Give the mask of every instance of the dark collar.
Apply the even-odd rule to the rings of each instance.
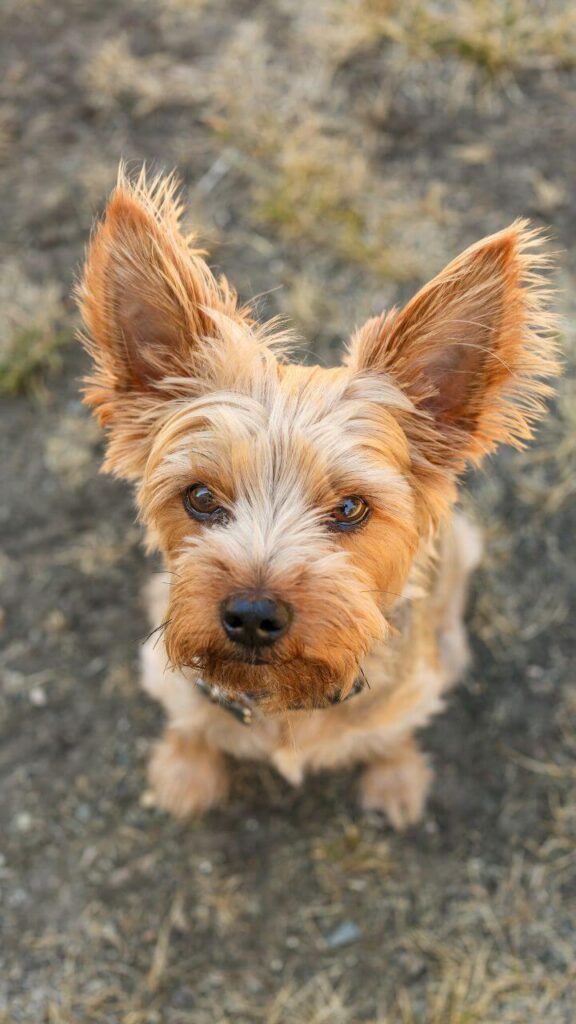
[[[206,698],[228,712],[244,725],[249,725],[253,723],[255,716],[255,705],[248,698],[232,699],[217,685],[207,683],[201,679],[196,679],[196,685]],[[365,681],[364,676],[359,676],[354,683],[352,689],[342,701],[338,695],[330,700],[328,706],[334,706],[349,700],[364,689]],[[289,709],[290,710],[305,710],[299,708]]]
[[[241,700],[234,700],[226,696],[224,692],[219,686],[207,683],[198,677],[196,684],[204,696],[213,703],[219,706],[231,714],[244,725],[248,725],[252,724],[253,718],[253,706],[245,697]]]

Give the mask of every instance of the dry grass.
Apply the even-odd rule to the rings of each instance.
[[[96,49],[85,68],[84,79],[91,103],[104,109],[112,107],[118,102],[127,101],[135,118],[144,117],[163,107],[178,104],[189,106],[205,97],[200,69],[183,64],[176,64],[170,56],[164,53],[153,54],[144,57],[135,55],[132,51],[129,38],[125,33],[116,38],[108,40]]]
[[[416,276],[422,267],[415,252],[401,242],[408,234],[408,222],[419,220],[421,231],[427,215],[425,204],[405,195],[397,182],[382,180],[374,165],[371,150],[374,140],[365,132],[351,132],[348,124],[344,132],[334,109],[342,98],[332,79],[331,53],[314,53],[315,66],[310,70],[310,47],[306,37],[297,37],[284,53],[284,67],[265,40],[260,24],[244,24],[213,67],[210,83],[211,109],[207,120],[229,148],[249,187],[255,222],[272,228],[276,237],[297,246],[299,252],[315,251],[351,265],[360,264],[364,272],[398,282]]]
[[[226,163],[226,179],[219,193],[221,201],[239,190],[244,198],[238,213],[246,229],[246,244],[264,251],[280,243],[287,272],[280,275],[285,292],[276,297],[277,308],[288,313],[319,349],[336,334],[351,329],[359,319],[373,311],[375,293],[379,306],[395,285],[423,276],[427,253],[434,250],[437,261],[442,259],[443,245],[440,227],[444,219],[444,204],[433,184],[421,194],[390,173],[383,173],[378,152],[378,134],[367,117],[354,122],[342,119],[341,111],[348,101],[346,91],[335,77],[334,55],[328,39],[316,46],[310,25],[295,20],[281,50],[270,45],[263,22],[243,22],[207,70],[206,86],[209,99],[203,116]],[[312,23],[319,12],[310,8]],[[305,261],[306,274],[298,272]]]
[[[347,1000],[344,994],[336,989],[325,976],[319,975],[298,990],[290,986],[283,988],[274,999],[270,1008],[266,1010],[262,1019],[267,1024],[354,1024],[353,1007],[347,1006]]]
[[[544,1019],[551,1007],[569,988],[573,989],[576,976],[573,969],[568,975],[559,972],[549,975],[544,971],[530,968],[521,959],[514,957],[500,957],[487,945],[471,951],[455,954],[441,966],[438,981],[430,986],[423,1015],[413,1004],[407,991],[402,992],[398,1000],[399,1021],[403,1024],[415,1024],[423,1020],[428,1024],[520,1024]]]
[[[364,48],[386,41],[408,58],[435,59],[452,56],[472,64],[492,78],[527,70],[573,67],[576,57],[576,13],[570,5],[544,0],[477,0],[473,5],[454,0],[431,4],[416,0],[352,0],[328,0],[315,6],[315,14],[310,19],[319,39],[329,42],[336,61],[342,62]]]
[[[58,364],[60,351],[69,334],[63,328],[64,313],[61,298],[61,288],[55,283],[36,285],[28,279],[16,261],[9,261],[0,267],[0,391],[13,394],[39,384],[43,371],[53,368]]]

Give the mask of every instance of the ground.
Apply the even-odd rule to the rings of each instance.
[[[574,370],[576,14],[567,4],[532,0],[418,3],[413,0],[269,0],[99,0],[5,0],[0,17],[0,336],[2,717],[0,1019],[13,1024],[527,1024],[573,1022],[576,994],[575,913],[576,768],[574,662],[576,400]],[[522,215],[552,228],[567,374],[534,446],[524,453],[503,452],[468,483],[467,506],[486,532],[486,557],[474,585],[469,620],[475,659],[468,676],[423,738],[438,773],[424,823],[401,836],[356,809],[353,773],[320,776],[295,793],[267,767],[238,767],[230,805],[193,825],[176,824],[150,806],[144,795],[146,754],[161,728],[161,713],[137,688],[138,649],[147,628],[139,594],[149,572],[127,487],[97,474],[103,444],[78,398],[85,359],[72,339],[76,321],[70,290],[93,217],[113,182],[119,158],[180,170],[195,226],[245,299],[258,293],[263,314],[287,313],[306,339],[304,357],[332,361],[354,322],[404,298],[466,244]]]

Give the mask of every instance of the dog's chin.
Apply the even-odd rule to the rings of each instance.
[[[194,667],[205,682],[219,687],[232,699],[246,698],[257,704],[263,712],[272,713],[289,710],[313,710],[337,703],[349,693],[358,674],[358,664],[336,667],[320,661],[297,657],[282,661],[264,653],[222,657],[209,652],[194,660]]]

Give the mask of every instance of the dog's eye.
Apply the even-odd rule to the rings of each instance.
[[[334,529],[346,529],[358,526],[367,519],[370,510],[365,500],[358,496],[347,496],[341,500],[339,504],[332,510],[329,516],[329,525]]]
[[[216,522],[225,522],[228,516],[227,511],[220,505],[214,495],[208,487],[203,484],[199,483],[187,488],[183,496],[184,506],[189,515],[198,520]]]

